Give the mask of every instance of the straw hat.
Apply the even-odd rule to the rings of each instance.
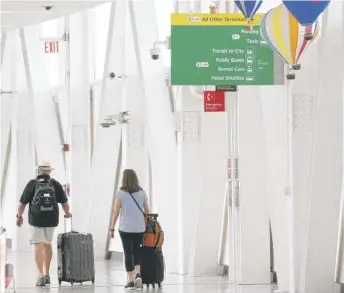
[[[41,171],[51,171],[55,169],[51,167],[51,163],[46,161],[43,162],[43,163],[37,166],[37,169]]]

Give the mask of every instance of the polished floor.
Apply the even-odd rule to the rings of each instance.
[[[34,286],[37,275],[33,260],[33,255],[30,253],[21,253],[19,254],[14,254],[9,258],[15,267],[15,281],[6,292],[29,293],[40,293],[49,292],[53,293],[60,292],[69,293],[67,292],[82,293],[111,293],[124,292],[125,276],[123,272],[123,267],[121,263],[112,261],[108,262],[104,261],[96,262],[96,286],[86,283],[82,285],[76,284],[72,287],[69,283],[63,283],[61,287],[58,286],[56,275],[56,256],[53,258],[51,274],[52,278],[50,287],[38,288]],[[236,286],[230,285],[226,278],[217,276],[201,277],[185,277],[171,274],[166,276],[162,290],[149,288],[149,292],[175,293],[274,293],[273,287],[268,285],[264,286]],[[146,287],[142,291],[147,292]]]

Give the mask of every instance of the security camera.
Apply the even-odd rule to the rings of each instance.
[[[150,48],[150,54],[153,60],[158,60],[160,56],[160,49],[156,48],[152,48],[151,50]]]

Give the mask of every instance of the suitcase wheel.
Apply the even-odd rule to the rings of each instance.
[[[153,289],[155,289],[155,283],[152,284]]]
[[[159,281],[158,286],[159,290],[162,286],[162,285]]]
[[[95,282],[95,278],[92,279],[92,283],[94,286]]]
[[[63,279],[58,279],[58,283],[60,287],[61,286],[62,280]]]

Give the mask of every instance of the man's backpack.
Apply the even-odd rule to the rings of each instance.
[[[56,215],[57,213],[58,208],[57,204],[55,190],[50,181],[50,180],[51,179],[47,180],[40,178],[41,179],[36,179],[35,192],[32,202],[31,209],[34,214],[42,214],[49,215],[47,214]]]
[[[146,230],[144,234],[143,245],[144,247],[161,248],[164,242],[164,233],[162,229],[160,224],[157,219],[157,215],[153,214],[146,214],[141,208],[131,193],[129,193],[132,198],[139,209],[144,216],[146,228]]]

